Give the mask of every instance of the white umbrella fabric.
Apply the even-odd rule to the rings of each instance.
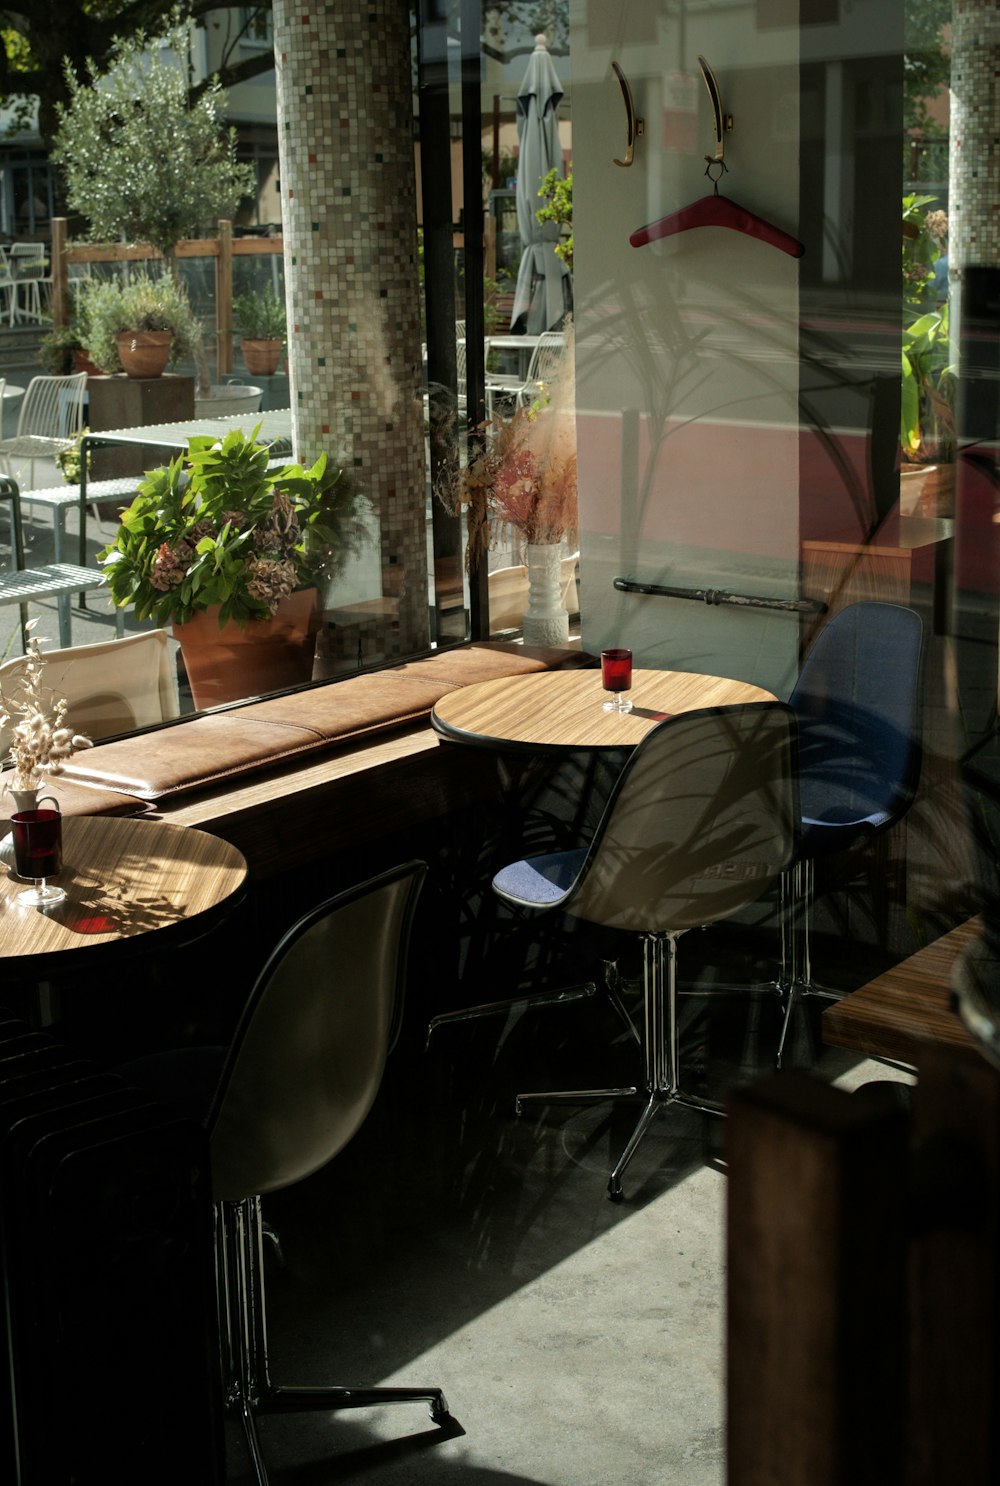
[[[562,174],[562,160],[558,124],[558,107],[564,93],[543,35],[539,35],[517,96],[517,129],[519,144],[516,197],[519,232],[524,245],[516,284],[511,324],[513,330],[535,335],[558,325],[567,310],[564,282],[570,272],[553,250],[560,233],[558,223],[539,224],[535,215],[543,203],[538,194],[542,181],[553,167]]]

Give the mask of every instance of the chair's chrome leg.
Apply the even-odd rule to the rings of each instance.
[[[254,1473],[257,1486],[269,1486],[269,1480],[253,1407],[245,1397],[241,1400],[240,1415],[243,1428],[244,1440]]]
[[[517,1008],[530,1008],[568,1003],[593,996],[596,992],[596,986],[592,981],[577,986],[561,988],[549,991],[532,992],[525,995],[440,1014],[432,1018],[428,1025],[425,1041],[425,1052],[429,1047],[432,1035],[441,1026],[507,1012]]]
[[[620,995],[619,987],[622,981],[617,960],[604,961],[604,987],[613,1008],[638,1046],[643,1047],[641,1034]]]
[[[813,983],[811,967],[810,923],[815,894],[815,867],[812,859],[797,862],[791,873],[789,889],[791,900],[789,915],[791,921],[788,938],[791,947],[790,960],[790,972],[782,987],[784,1011],[775,1062],[776,1069],[781,1069],[789,1030],[796,1004],[806,997],[817,997],[834,1002],[842,998],[841,993]],[[783,934],[782,949],[784,962],[785,939]],[[783,875],[782,882],[783,892],[785,880]]]
[[[779,970],[777,984],[779,991],[783,991],[793,980],[795,971],[794,953],[795,922],[794,918],[795,902],[793,879],[795,868],[782,871],[779,881],[779,903],[778,907],[780,948]]]
[[[629,1140],[616,1165],[610,1175],[608,1185],[608,1197],[615,1202],[621,1202],[624,1196],[622,1182],[623,1175],[648,1126],[662,1101],[658,1092],[652,1092],[649,1097]]]
[[[274,1386],[259,1405],[260,1412],[277,1413],[286,1412],[329,1411],[377,1406],[399,1403],[427,1402],[432,1418],[439,1421],[449,1417],[450,1412],[442,1389],[382,1386],[361,1388],[347,1387],[300,1387]]]
[[[515,1113],[519,1115],[523,1112],[522,1107],[525,1103],[533,1102],[554,1103],[560,1102],[573,1103],[586,1103],[626,1097],[635,1097],[638,1091],[637,1086],[624,1086],[596,1089],[557,1091],[535,1091],[516,1094]]]
[[[800,925],[798,930],[800,964],[797,968],[800,984],[807,988],[811,985],[810,920],[813,905],[815,874],[814,863],[810,858],[797,864],[797,871],[800,875],[801,905]]]
[[[780,1070],[782,1066],[786,1041],[791,1021],[799,993],[799,986],[793,982],[786,987],[785,994],[785,1003],[782,1024],[776,1053],[775,1064],[776,1069]]]

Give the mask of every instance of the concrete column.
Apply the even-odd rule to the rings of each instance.
[[[959,277],[964,266],[1000,267],[1000,67],[1000,15],[995,0],[954,0],[951,83],[949,235],[949,274]]]
[[[279,144],[288,321],[288,353],[296,456],[306,462],[324,451],[344,462],[355,482],[370,496],[378,519],[383,596],[398,600],[398,613],[387,612],[344,639],[345,646],[371,662],[427,646],[428,619],[423,422],[414,152],[407,8],[396,0],[370,0],[362,7],[324,4],[317,0],[275,0],[274,16]]]

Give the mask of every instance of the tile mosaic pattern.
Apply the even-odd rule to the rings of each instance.
[[[1000,266],[1000,13],[995,0],[954,0],[951,106],[949,245],[949,267],[954,274],[967,265]]]
[[[375,620],[353,620],[343,628],[344,652],[369,662],[425,647],[428,642],[424,455],[413,133],[407,8],[392,0],[329,4],[319,0],[274,0],[274,22],[285,265],[289,299],[289,366],[296,453],[310,459],[323,450],[340,452],[357,483],[369,494],[379,518],[383,594],[399,600]]]

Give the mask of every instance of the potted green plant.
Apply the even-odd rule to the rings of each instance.
[[[350,483],[345,472],[321,456],[309,470],[294,464],[271,468],[269,446],[257,442],[257,429],[246,435],[236,429],[221,440],[206,436],[190,439],[187,454],[148,473],[131,505],[121,513],[118,535],[99,555],[114,603],[134,606],[138,619],[174,625],[197,707],[233,700],[309,680],[319,620],[317,583],[331,581],[367,541],[369,503]]]
[[[48,374],[59,376],[84,371],[91,375],[99,375],[99,369],[91,360],[80,330],[75,298],[71,292],[69,297],[66,321],[59,323],[52,323],[49,329],[41,338],[38,348],[39,359]]]
[[[907,195],[903,199],[903,255],[904,325],[902,329],[900,443],[902,457],[900,507],[902,514],[953,515],[953,471],[956,451],[955,402],[955,370],[950,358],[948,290],[938,288],[938,270],[946,251],[948,221],[944,211],[927,209],[937,199],[932,196]]]
[[[143,269],[133,269],[127,281],[116,278],[92,279],[77,290],[78,331],[95,364],[109,375],[123,371],[130,376],[155,377],[184,357],[198,357],[201,345],[201,329],[182,284],[167,270],[155,276]]]
[[[284,299],[270,289],[262,291],[249,290],[235,297],[233,303],[234,326],[240,336],[241,353],[247,370],[251,375],[274,375],[283,355],[286,333],[286,312]]]

